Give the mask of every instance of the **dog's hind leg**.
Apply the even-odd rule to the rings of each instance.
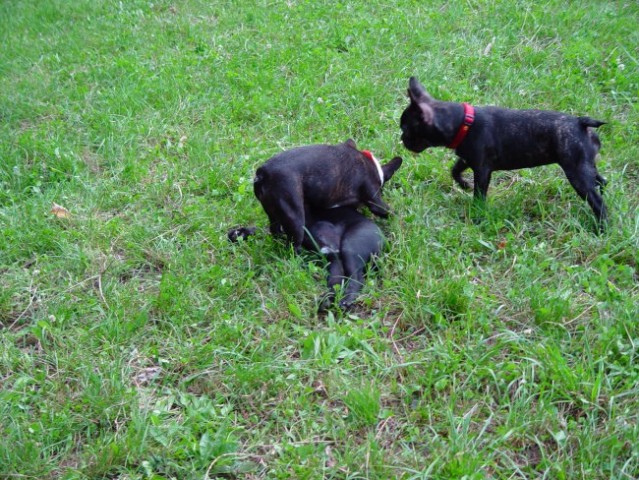
[[[451,175],[454,180],[462,189],[467,190],[471,190],[471,185],[463,178],[462,174],[465,170],[469,168],[465,161],[459,157],[457,161],[454,165],[451,170]]]
[[[365,259],[358,255],[350,253],[343,252],[342,256],[344,267],[344,272],[347,278],[346,288],[344,290],[344,295],[340,302],[340,307],[346,310],[350,308],[356,300],[359,293],[362,289],[364,284],[364,272],[368,259]]]
[[[280,214],[279,210],[275,210],[270,207],[268,203],[264,203],[262,206],[269,220],[269,230],[271,235],[275,236],[283,234],[283,228],[280,221]]]
[[[288,239],[292,244],[296,253],[300,253],[304,237],[305,213],[303,204],[297,198],[282,198],[278,200],[278,216],[282,228]]]
[[[320,302],[319,309],[320,312],[326,311],[334,302],[336,294],[336,286],[342,285],[344,281],[344,269],[339,252],[332,252],[326,255],[329,261],[328,270],[328,277],[327,281],[328,291],[325,293]]]
[[[607,180],[603,177],[597,172],[596,175],[596,183],[599,188],[601,194],[603,191],[605,187],[607,184]]]
[[[357,298],[364,285],[364,273],[369,261],[382,250],[384,241],[382,232],[373,222],[365,221],[344,233],[342,244],[341,255],[344,272],[347,282],[343,297],[340,303],[340,307],[344,309],[350,308]]]

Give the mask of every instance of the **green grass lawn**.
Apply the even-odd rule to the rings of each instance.
[[[0,3],[0,477],[10,479],[322,479],[630,479],[639,476],[639,7],[635,1],[473,0],[454,2],[153,0],[13,0]],[[351,314],[316,314],[325,281],[324,260],[307,253],[301,256],[265,233],[235,246],[226,242],[226,229],[239,224],[266,226],[267,220],[251,189],[255,167],[285,148],[314,143],[339,143],[350,137],[384,161],[401,154],[406,162],[384,191],[394,216],[380,223],[389,241],[377,271],[370,275],[358,306]],[[604,120],[599,170],[610,181],[604,196],[611,218],[607,232],[597,236],[591,210],[577,196],[557,166],[495,174],[485,207],[454,185],[449,173],[455,155],[443,148],[412,155],[400,145],[399,116],[407,104],[406,91],[409,76],[416,75],[436,98],[486,105],[560,110]],[[53,203],[66,207],[70,215],[51,214]]]

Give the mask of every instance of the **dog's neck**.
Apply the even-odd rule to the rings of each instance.
[[[475,118],[475,110],[473,106],[467,103],[463,103],[464,113],[464,117],[462,122],[455,136],[451,142],[446,147],[455,150],[462,143],[469,131],[474,122]]]
[[[384,174],[381,165],[379,161],[370,151],[366,150],[362,150],[361,153],[370,160],[372,161],[376,168],[382,185],[384,184]]]

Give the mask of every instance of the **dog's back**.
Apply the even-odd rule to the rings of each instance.
[[[277,154],[257,169],[254,184],[254,192],[269,217],[272,233],[284,232],[292,242],[295,249],[300,250],[304,238],[305,208],[309,207],[323,209],[345,206],[354,207],[365,205],[376,215],[386,217],[389,213],[389,207],[381,200],[381,188],[386,178],[390,178],[401,164],[401,158],[397,157],[383,166],[368,152],[359,151],[352,139],[337,145],[317,145],[300,147]]]
[[[518,110],[491,106],[475,108],[476,121],[468,135],[468,141],[458,148],[458,154],[463,158],[469,156],[477,156],[479,146],[483,151],[483,161],[490,165],[492,170],[507,170],[532,167],[554,163],[563,164],[576,162],[584,148],[586,157],[592,156],[591,146],[601,145],[593,129],[605,123],[588,117],[577,117],[556,111],[536,110]]]
[[[361,186],[367,182],[377,182],[380,187],[382,179],[378,179],[376,170],[355,147],[347,142],[339,145],[316,145],[299,147],[277,154],[257,169],[254,186],[256,196],[260,201],[267,200],[269,195],[279,195],[285,192],[290,196],[303,196],[304,202],[316,208],[331,208],[337,206],[357,205],[367,199],[361,197]]]

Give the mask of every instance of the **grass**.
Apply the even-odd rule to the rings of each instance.
[[[13,1],[0,4],[0,323],[0,475],[4,478],[200,479],[204,478],[629,479],[639,475],[639,258],[639,111],[639,7],[633,2],[488,1],[446,2],[310,2],[94,1]],[[351,314],[316,315],[317,302],[324,290],[324,263],[312,255],[294,256],[289,248],[263,234],[239,245],[227,244],[225,230],[236,224],[267,224],[250,185],[255,167],[283,148],[313,143],[338,143],[350,136],[384,160],[400,153],[406,161],[384,193],[396,214],[381,223],[389,242],[378,272],[369,276],[359,307]],[[413,157],[400,145],[398,124],[410,75],[416,75],[437,98],[522,108],[549,108],[605,120],[599,169],[610,182],[604,196],[612,216],[608,232],[596,236],[591,213],[555,166],[495,174],[485,208],[454,186],[449,174],[454,155],[440,148]],[[61,219],[50,213],[53,202],[69,210]]]

